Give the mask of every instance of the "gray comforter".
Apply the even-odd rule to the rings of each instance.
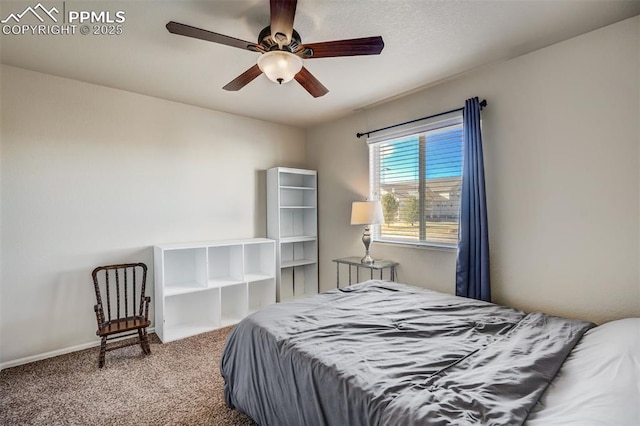
[[[246,413],[262,426],[335,425],[519,425],[525,421],[530,410],[544,391],[577,341],[592,324],[535,313],[530,314],[514,309],[385,281],[369,282],[321,294],[307,299],[270,306],[246,318],[236,326],[229,336],[221,362],[227,404]]]

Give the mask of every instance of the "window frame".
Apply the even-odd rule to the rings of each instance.
[[[392,128],[368,137],[367,142],[369,146],[369,200],[382,200],[377,190],[380,186],[380,169],[374,165],[380,164],[379,158],[374,158],[374,146],[385,143],[392,143],[401,139],[407,139],[411,137],[419,138],[426,133],[454,126],[461,126],[464,133],[462,110],[441,116]],[[455,243],[451,243],[423,240],[406,240],[386,238],[381,235],[381,225],[373,225],[371,229],[372,233],[372,242],[407,247],[446,249],[456,249],[458,244],[457,237]],[[424,200],[419,200],[420,209],[419,228],[426,227],[425,220],[425,208]],[[426,149],[422,150],[418,148],[423,153],[418,153],[419,157],[418,162],[426,162]],[[460,217],[458,212],[457,223],[459,236]],[[461,152],[461,162],[464,158],[464,146]],[[460,176],[460,184],[462,181],[462,170]],[[419,189],[419,194],[425,193]]]

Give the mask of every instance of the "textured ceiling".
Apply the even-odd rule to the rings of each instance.
[[[164,27],[171,20],[250,41],[257,41],[257,33],[270,22],[268,0],[182,1],[41,1],[44,6],[70,10],[125,11],[122,35],[0,35],[0,60],[5,64],[221,111],[302,127],[306,127],[348,114],[355,110],[485,64],[514,57],[639,14],[640,1],[599,0],[446,0],[434,1],[412,0],[299,0],[294,26],[305,43],[379,35],[384,39],[385,47],[380,56],[315,59],[305,60],[305,65],[331,92],[316,100],[294,81],[279,87],[262,75],[238,92],[225,92],[221,87],[256,63],[257,53],[171,34]],[[0,16],[3,20],[11,13],[19,13],[37,1],[2,1],[0,5]]]

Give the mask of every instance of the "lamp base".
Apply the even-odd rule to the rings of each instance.
[[[363,243],[365,247],[365,255],[366,256],[361,259],[361,263],[366,264],[372,264],[374,263],[374,259],[370,256],[370,252],[369,250],[371,239],[370,237],[369,226],[365,226],[365,228],[362,239]]]
[[[361,263],[366,264],[374,264],[375,262],[373,258],[367,253],[367,255],[361,259]]]

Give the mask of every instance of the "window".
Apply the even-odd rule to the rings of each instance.
[[[463,137],[462,116],[457,112],[452,118],[424,123],[417,127],[401,129],[368,139],[370,154],[370,199],[379,199],[382,203],[385,220],[385,224],[373,227],[373,240],[378,241],[425,245],[448,246],[457,246],[458,235],[463,153]]]

